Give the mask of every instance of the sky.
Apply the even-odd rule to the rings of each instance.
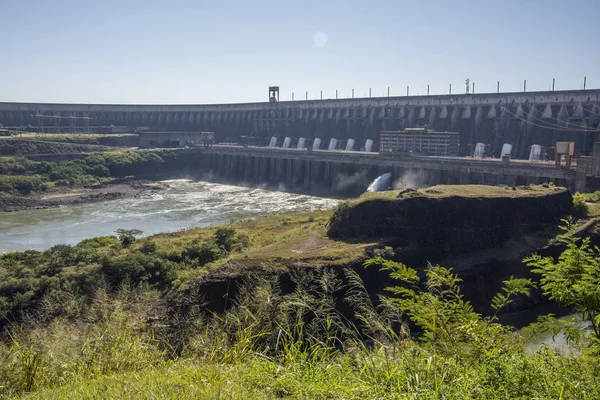
[[[525,79],[527,91],[549,90],[555,77],[557,90],[581,89],[586,75],[588,88],[600,88],[600,0],[364,0],[239,1],[167,0],[0,0],[0,101],[141,104],[188,104],[268,101],[268,86],[279,85],[280,100],[305,99],[332,98],[348,98],[355,90],[355,97],[378,96],[403,95],[409,85],[411,95],[426,94],[446,94],[452,84],[452,93],[465,93],[465,79],[475,82],[475,93],[495,92],[498,80],[502,91],[522,91]]]

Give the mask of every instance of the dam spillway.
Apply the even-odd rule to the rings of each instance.
[[[362,194],[376,177],[391,172],[393,182],[402,186],[415,186],[445,184],[477,184],[513,186],[548,183],[575,189],[578,176],[576,170],[561,169],[555,168],[553,163],[540,162],[536,163],[513,161],[506,165],[499,160],[443,157],[387,157],[377,153],[316,150],[310,151],[305,149],[231,146],[216,145],[211,149],[178,149],[181,157],[189,160],[191,169],[214,179],[229,182],[243,182],[247,184],[268,185],[294,191],[343,196]]]
[[[85,131],[91,127],[121,126],[133,130],[140,127],[164,130],[216,132],[217,141],[236,140],[243,136],[256,137],[260,146],[267,146],[273,136],[281,144],[288,136],[295,144],[301,136],[309,142],[319,137],[324,145],[334,139],[341,144],[353,140],[362,146],[370,139],[375,152],[379,148],[379,133],[426,125],[437,131],[455,131],[460,133],[460,156],[471,155],[474,144],[480,142],[490,146],[490,156],[499,157],[504,143],[513,145],[515,158],[526,159],[533,144],[552,148],[557,141],[575,141],[577,154],[591,155],[593,143],[600,141],[600,90],[579,90],[415,96],[339,99],[209,105],[136,105],[23,103],[0,102],[0,123],[6,126],[28,127],[48,132],[65,131]]]

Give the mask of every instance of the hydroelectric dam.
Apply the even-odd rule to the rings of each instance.
[[[114,126],[133,133],[139,129],[156,132],[177,142],[195,132],[215,132],[217,145],[209,149],[178,149],[194,173],[205,173],[221,179],[285,186],[286,190],[301,189],[315,193],[357,194],[353,190],[363,190],[380,174],[391,172],[395,183],[406,186],[445,184],[527,185],[546,182],[568,187],[572,191],[600,190],[600,89],[561,91],[389,97],[209,105],[111,105],[24,103],[0,103],[0,122],[5,126],[47,132],[91,132],[101,127]],[[457,157],[379,154],[381,132],[396,131],[423,126],[438,132],[458,132],[459,144]],[[541,157],[530,163],[531,150],[543,147],[552,150],[557,142],[574,142],[574,160],[569,168],[559,167]],[[473,148],[485,146],[486,158],[473,158]],[[500,159],[507,143],[511,149],[509,159]],[[247,141],[245,145],[225,145]]]
[[[523,160],[513,160],[507,163],[497,159],[476,159],[469,157],[386,156],[382,154],[365,152],[316,150],[225,145],[216,145],[209,149],[178,149],[179,156],[188,164],[185,173],[191,175],[203,174],[205,179],[245,184],[266,185],[284,190],[306,192],[315,194],[349,196],[361,194],[375,178],[386,173],[392,173],[392,182],[396,188],[443,184],[476,184],[512,186],[549,183],[566,187],[573,191],[597,190],[600,183],[600,143],[596,143],[594,157],[581,157],[576,167],[571,169],[557,168],[553,162],[531,162]]]
[[[272,137],[277,137],[280,145],[286,136],[296,141],[302,138],[309,140],[319,139],[326,145],[332,138],[342,142],[352,140],[356,142],[356,151],[364,146],[367,139],[373,140],[373,150],[378,151],[380,132],[401,130],[413,127],[426,126],[436,131],[460,132],[460,156],[469,156],[475,143],[485,143],[489,148],[488,156],[500,157],[503,144],[510,143],[513,148],[513,158],[527,159],[531,145],[535,144],[550,148],[558,141],[576,142],[576,155],[591,155],[594,142],[600,141],[600,90],[579,90],[387,97],[293,101],[273,101],[258,103],[198,105],[141,105],[18,103],[0,102],[0,123],[7,127],[18,127],[45,132],[95,132],[100,127],[114,126],[132,132],[141,127],[162,131],[215,131],[217,142],[236,141],[243,136],[251,136],[257,139],[257,145],[266,146]]]

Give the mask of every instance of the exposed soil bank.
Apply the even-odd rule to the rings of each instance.
[[[130,181],[106,184],[85,188],[70,188],[60,192],[19,197],[10,197],[0,196],[0,212],[8,212],[32,209],[41,209],[111,200],[136,196],[143,192],[161,190],[168,188],[168,184],[146,180],[133,180]]]

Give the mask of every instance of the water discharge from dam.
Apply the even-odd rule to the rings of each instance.
[[[147,235],[196,227],[201,227],[229,222],[231,218],[238,219],[330,208],[337,204],[337,200],[312,196],[203,182],[193,182],[185,180],[168,181],[169,189],[136,197],[105,202],[40,210],[29,210],[2,214],[0,221],[0,252],[34,249],[43,250],[57,244],[75,244],[86,238],[113,234],[116,229],[140,229]]]
[[[367,189],[367,192],[375,192],[388,190],[390,187],[392,178],[392,174],[390,173],[386,173],[378,177],[371,183]]]

